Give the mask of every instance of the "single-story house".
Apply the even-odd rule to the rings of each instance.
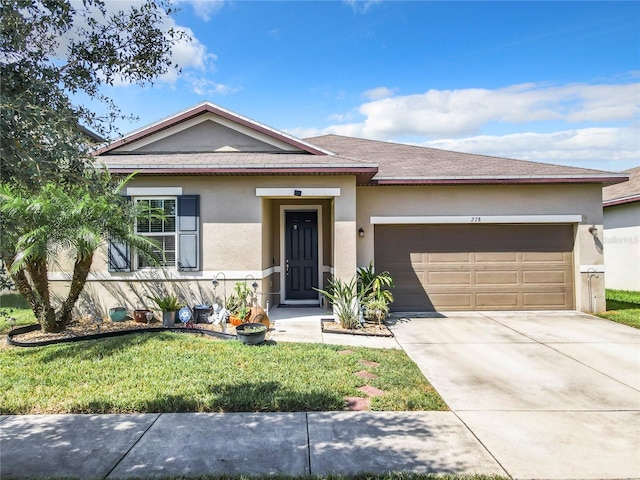
[[[212,104],[205,102],[126,136],[95,151],[96,160],[118,175],[139,172],[125,191],[133,200],[163,207],[169,218],[160,224],[138,221],[138,233],[154,238],[167,255],[163,269],[151,268],[125,245],[110,244],[104,261],[97,261],[88,282],[85,301],[102,303],[106,307],[126,303],[130,308],[143,306],[145,293],[159,286],[188,293],[194,304],[213,299],[212,279],[217,278],[229,294],[235,281],[257,282],[263,305],[317,304],[322,300],[315,288],[324,286],[330,275],[349,280],[359,267],[373,263],[377,271],[388,270],[396,281],[394,311],[469,310],[538,310],[551,309],[602,310],[605,306],[603,273],[594,279],[589,272],[603,272],[602,230],[602,187],[627,180],[628,175],[334,135],[326,135],[302,140]],[[215,295],[219,301],[223,292],[219,285]],[[56,276],[64,285],[64,273]]]
[[[604,233],[603,231],[606,274],[605,288],[640,291],[640,166],[622,172],[629,175],[629,181],[622,183],[603,187]]]

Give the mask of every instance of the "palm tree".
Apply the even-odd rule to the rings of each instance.
[[[146,238],[136,235],[134,231],[134,220],[139,213],[136,206],[118,193],[131,176],[116,185],[107,173],[96,174],[93,182],[84,182],[72,185],[62,185],[58,183],[47,183],[35,192],[6,183],[0,184],[0,206],[2,234],[0,241],[2,258],[12,279],[20,293],[26,298],[44,331],[53,332],[64,330],[71,319],[73,309],[85,285],[96,250],[110,238],[116,238],[126,242],[154,263],[158,263],[155,257],[156,246]],[[68,294],[61,304],[54,306],[48,277],[50,265],[66,254],[73,260],[73,269]]]

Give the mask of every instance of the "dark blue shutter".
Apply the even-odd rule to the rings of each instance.
[[[111,272],[131,272],[131,254],[129,245],[125,242],[114,239],[110,239],[108,243],[108,270]]]
[[[131,265],[131,251],[127,242],[110,237],[108,241],[108,272],[129,272],[132,270]],[[127,200],[130,200],[130,197],[126,196]]]
[[[184,195],[178,197],[178,207],[177,211],[178,215],[177,227],[178,241],[178,260],[177,262],[178,270],[187,271],[199,271],[199,226],[200,222],[199,209],[199,195]]]

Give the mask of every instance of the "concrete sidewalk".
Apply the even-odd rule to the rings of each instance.
[[[210,414],[200,413],[117,415],[75,415],[13,416],[0,418],[0,475],[2,479],[39,477],[114,478],[217,474],[286,475],[351,474],[362,472],[383,473],[391,471],[468,474],[506,474],[458,418],[452,412],[302,412],[298,413],[242,413]]]

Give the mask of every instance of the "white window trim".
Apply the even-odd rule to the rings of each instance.
[[[286,299],[286,282],[284,268],[286,249],[286,243],[285,239],[286,233],[286,211],[317,211],[318,255],[317,253],[318,269],[318,284],[322,289],[323,281],[323,265],[324,261],[323,256],[323,232],[322,227],[323,223],[322,212],[322,205],[296,205],[280,205],[280,265],[276,268],[279,272],[281,277],[280,300],[280,304],[314,304],[320,301],[320,293],[317,300],[302,300],[294,301]]]
[[[183,191],[182,187],[127,187],[125,195],[132,197],[145,197],[168,196],[181,196]]]
[[[461,224],[482,223],[493,224],[544,223],[582,223],[584,217],[580,214],[574,215],[508,215],[502,216],[478,214],[474,215],[444,216],[370,216],[370,224],[374,225],[393,224]]]
[[[341,188],[319,187],[301,187],[279,188],[264,188],[258,187],[256,190],[256,197],[280,197],[289,198],[312,197],[326,198],[327,197],[339,197],[341,194]]]

